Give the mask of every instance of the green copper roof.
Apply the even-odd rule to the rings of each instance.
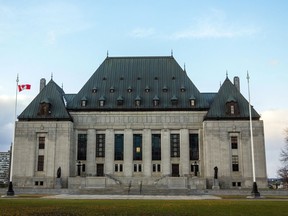
[[[74,111],[81,110],[141,110],[159,110],[172,109],[176,110],[191,109],[208,109],[209,105],[189,78],[184,70],[179,65],[172,56],[164,57],[107,57],[104,61],[74,98],[68,103],[67,108]],[[196,106],[191,108],[189,100],[192,94],[196,101]],[[81,98],[87,97],[87,104],[85,107],[81,106]],[[99,100],[105,98],[105,105],[100,107]],[[136,107],[135,102],[136,98],[141,100],[141,105]],[[117,99],[121,97],[124,102],[119,106]],[[156,97],[159,102],[156,107],[153,101]],[[170,98],[177,98],[177,103],[172,103]]]
[[[248,102],[243,96],[240,92],[232,83],[227,77],[223,84],[214,98],[209,110],[206,116],[205,120],[212,119],[249,119],[249,104]],[[234,115],[227,114],[226,104],[230,102],[236,102],[239,110],[239,113],[238,113]],[[254,108],[252,106],[252,118],[255,119],[259,119],[260,115],[256,112]],[[209,98],[209,95],[205,95],[208,96]]]
[[[42,90],[26,108],[18,117],[19,121],[24,120],[72,120],[72,119],[65,107],[65,101],[68,101],[66,100],[64,91],[52,80],[49,81],[49,82]],[[50,104],[49,114],[47,115],[41,115],[40,108],[42,103]]]

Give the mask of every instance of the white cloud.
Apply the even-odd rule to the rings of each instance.
[[[144,38],[149,37],[155,34],[155,30],[152,28],[142,28],[138,27],[140,28],[136,28],[129,34],[133,37],[138,38]]]
[[[233,24],[227,21],[226,16],[224,12],[220,10],[212,9],[209,15],[206,15],[197,19],[187,28],[183,30],[178,31],[172,34],[171,38],[176,40],[181,39],[194,38],[198,39],[205,38],[231,38],[238,37],[249,36],[253,35],[260,30],[251,25],[247,26],[243,26],[238,24]]]

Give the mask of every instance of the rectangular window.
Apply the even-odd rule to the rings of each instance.
[[[142,134],[134,134],[133,137],[133,160],[142,160]]]
[[[232,155],[232,171],[239,171],[239,164],[238,155]]]
[[[161,164],[153,164],[152,167],[152,171],[155,172],[161,172]]]
[[[230,138],[231,144],[231,148],[234,149],[238,149],[238,137],[236,136],[231,136],[231,140]]]
[[[39,155],[38,158],[38,162],[37,171],[44,171],[44,156],[43,155]]]
[[[39,137],[38,141],[39,147],[39,149],[45,149],[45,137]]]
[[[122,134],[115,134],[115,145],[114,156],[114,160],[124,160],[124,135]]]
[[[77,156],[77,160],[86,160],[87,144],[87,134],[78,134],[78,147]]]
[[[152,160],[161,160],[161,134],[152,134]]]
[[[190,160],[199,160],[199,143],[198,134],[189,134],[189,146],[190,156]]]
[[[105,134],[96,134],[96,157],[105,157]]]
[[[170,142],[171,148],[170,146],[171,150],[171,157],[180,157],[180,135],[178,134],[170,134]]]
[[[134,166],[134,172],[142,172],[142,164],[134,164],[133,168]]]

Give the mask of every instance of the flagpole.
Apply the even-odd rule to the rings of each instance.
[[[11,147],[10,167],[9,180],[9,184],[7,194],[7,196],[14,196],[15,192],[14,194],[12,179],[13,173],[13,162],[14,150],[15,134],[16,128],[17,110],[17,102],[18,90],[19,76],[17,73],[16,84],[16,92],[15,105],[14,120],[13,137],[13,141]]]
[[[260,192],[259,194],[256,180],[255,167],[254,149],[253,131],[252,120],[251,102],[250,97],[250,85],[249,81],[250,77],[248,71],[247,72],[247,76],[248,88],[249,106],[249,110],[250,128],[251,146],[252,164],[252,168],[253,184],[253,188],[251,193],[253,197],[260,197]]]

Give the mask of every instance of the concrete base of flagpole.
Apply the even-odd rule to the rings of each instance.
[[[253,182],[253,186],[251,194],[251,197],[249,198],[260,198],[260,194],[258,190],[258,187],[256,182]]]
[[[14,193],[15,195],[13,188],[13,184],[11,180],[9,183],[7,194],[7,196],[14,196]]]

